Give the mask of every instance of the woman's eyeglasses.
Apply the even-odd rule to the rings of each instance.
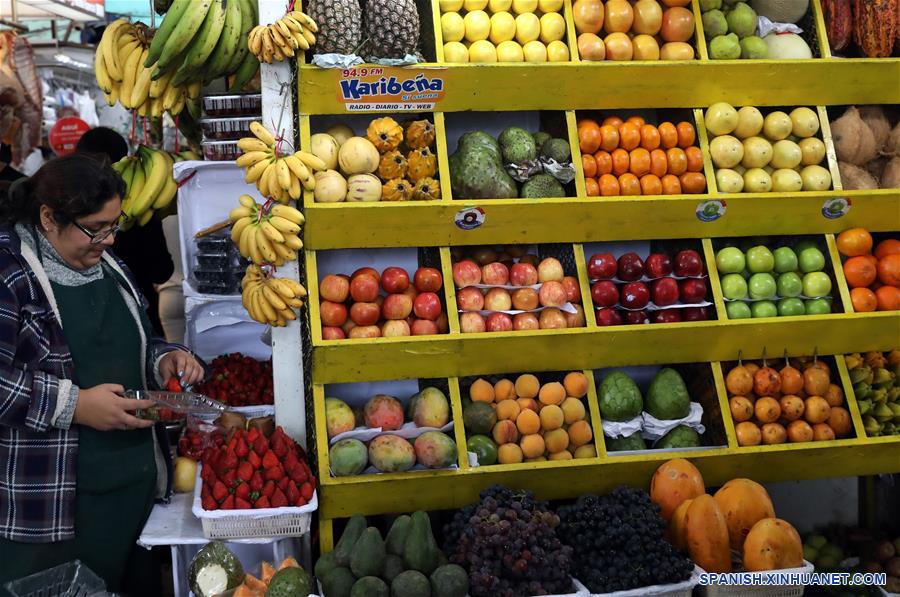
[[[129,221],[129,217],[123,212],[122,212],[118,221],[114,226],[101,231],[93,232],[87,229],[76,221],[72,221],[73,225],[90,238],[90,244],[94,245],[99,244],[106,240],[110,236],[116,234],[121,228],[125,224]]]

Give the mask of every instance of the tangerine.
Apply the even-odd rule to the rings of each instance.
[[[618,131],[620,140],[619,143],[622,148],[628,151],[634,149],[640,145],[641,136],[640,135],[640,129],[638,125],[632,122],[625,122],[619,127]]]
[[[853,288],[850,293],[851,301],[855,312],[869,312],[876,311],[878,307],[878,300],[875,292],[867,288]]]
[[[594,154],[594,158],[597,166],[597,175],[598,177],[603,175],[612,173],[612,157],[610,153],[604,150],[601,150]]]
[[[687,170],[690,172],[703,172],[703,158],[702,151],[697,146],[692,146],[684,149],[687,161]]]
[[[601,145],[602,149],[608,152],[611,152],[619,147],[620,139],[618,128],[611,125],[604,124],[599,130],[601,131],[602,139]]]
[[[641,189],[640,182],[637,176],[629,172],[618,177],[621,195],[626,196],[637,196],[641,195]]]
[[[611,155],[612,159],[612,174],[618,177],[628,172],[630,167],[630,157],[629,152],[621,148],[619,148],[612,151]]]
[[[871,234],[865,229],[860,227],[845,230],[839,234],[836,240],[838,251],[843,255],[850,257],[865,255],[871,253],[873,242]]]
[[[699,172],[687,172],[679,177],[683,192],[690,194],[699,194],[704,192],[706,188],[706,180],[704,175]]]
[[[582,162],[584,174],[585,178],[595,178],[597,175],[597,164],[596,160],[594,156],[590,154],[582,154]]]
[[[640,129],[641,139],[641,147],[649,151],[657,149],[661,143],[661,137],[658,129],[652,125],[648,124],[644,124]]]
[[[579,144],[582,154],[594,154],[600,147],[603,139],[600,127],[585,125],[578,129]]]
[[[610,116],[605,118],[602,122],[602,126],[611,126],[616,128],[617,130],[624,122],[620,117],[616,116]]]
[[[886,239],[880,242],[879,242],[875,249],[874,254],[879,260],[886,256],[892,254],[900,254],[900,240],[896,239]]]
[[[641,194],[644,195],[662,195],[662,183],[660,179],[657,175],[651,173],[640,178]]]
[[[670,149],[676,147],[678,143],[678,135],[676,126],[670,122],[664,122],[659,125],[658,129],[660,137],[661,146],[666,149]]]
[[[676,195],[681,194],[682,191],[680,182],[677,176],[671,174],[667,174],[661,178],[662,188],[664,195]]]
[[[635,124],[639,127],[645,126],[646,122],[644,118],[638,115],[632,115],[626,119],[626,122]]]
[[[679,176],[687,171],[687,167],[688,163],[686,154],[684,150],[680,148],[670,148],[666,153],[668,168],[668,174]]]
[[[696,134],[694,126],[691,123],[682,121],[677,125],[678,143],[678,147],[685,149],[693,145],[696,140]]]
[[[586,190],[587,196],[600,196],[600,186],[598,180],[594,178],[585,178]]]
[[[649,173],[651,168],[651,163],[650,152],[641,146],[632,150],[629,155],[630,167],[630,172],[639,178]]]
[[[586,127],[590,126],[599,128],[600,124],[594,119],[589,118],[585,118],[578,121],[577,127],[579,131],[582,127]]]
[[[650,168],[650,173],[660,178],[666,174],[668,170],[668,162],[665,151],[661,149],[655,149],[650,152],[650,159],[651,163]]]
[[[862,288],[867,287],[875,281],[877,273],[876,269],[872,264],[870,260],[863,256],[857,256],[849,258],[843,265],[844,274],[848,284],[852,288]]]
[[[895,253],[879,258],[877,269],[878,278],[883,284],[896,287],[900,287],[900,253]]]
[[[600,192],[601,196],[616,196],[620,195],[620,188],[618,179],[613,174],[604,174],[599,178]]]
[[[875,291],[879,311],[887,311],[900,310],[900,288],[892,286],[882,286]]]

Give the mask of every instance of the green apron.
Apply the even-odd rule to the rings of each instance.
[[[108,590],[120,591],[127,576],[131,581],[143,571],[126,574],[130,555],[143,556],[135,544],[152,507],[156,484],[156,471],[152,429],[101,432],[85,426],[79,426],[76,495],[75,539],[54,543],[32,544],[0,540],[0,561],[5,569],[3,576],[14,579],[78,558],[106,581]],[[140,337],[137,325],[123,297],[113,273],[107,270],[103,279],[80,286],[70,287],[52,284],[62,320],[64,334],[72,355],[79,388],[88,388],[105,383],[119,384],[128,389],[143,389]]]

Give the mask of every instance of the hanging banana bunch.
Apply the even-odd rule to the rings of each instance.
[[[302,299],[307,296],[307,291],[298,281],[287,278],[276,278],[271,275],[270,268],[263,268],[252,263],[247,269],[241,283],[242,291],[242,304],[252,318],[257,322],[277,327],[284,327],[288,321],[296,319],[295,309],[303,308],[304,303]]]
[[[303,248],[302,240],[298,237],[305,219],[300,211],[287,205],[277,204],[271,206],[258,204],[250,195],[242,195],[239,200],[240,204],[229,213],[229,220],[232,225],[231,237],[242,257],[247,258],[257,265],[272,264],[279,267],[285,263],[297,260],[298,256],[297,251]]]
[[[122,228],[126,229],[136,224],[142,226],[148,223],[156,212],[167,208],[177,195],[178,185],[173,176],[173,158],[168,152],[141,145],[134,156],[127,156],[112,166],[126,182],[126,195],[122,199],[122,210],[129,219]]]
[[[245,169],[245,182],[249,184],[255,183],[260,193],[265,197],[270,197],[285,204],[292,200],[298,200],[302,195],[303,189],[314,191],[316,182],[313,173],[327,169],[325,162],[310,152],[301,151],[281,155],[275,135],[259,122],[252,122],[249,128],[254,136],[240,139],[237,143],[243,154],[235,161],[238,166]]]
[[[318,32],[318,27],[314,20],[304,13],[296,10],[290,12],[284,17],[270,25],[258,25],[251,30],[248,39],[249,50],[256,56],[259,61],[270,64],[274,61],[283,61],[309,49],[316,41],[315,33]]]

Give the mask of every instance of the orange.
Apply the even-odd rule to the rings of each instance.
[[[619,147],[620,139],[619,131],[616,127],[609,125],[603,125],[599,130],[601,131],[602,139],[601,146],[603,150],[610,152]]]
[[[639,179],[633,173],[625,173],[618,178],[621,195],[626,196],[637,196],[641,195],[641,188]]]
[[[601,176],[604,174],[612,174],[612,156],[608,151],[602,150],[594,154],[594,158],[597,166],[597,177]]]
[[[597,176],[597,164],[596,160],[593,155],[589,154],[583,154],[582,157],[582,162],[584,173],[585,178],[593,178]]]
[[[892,254],[900,254],[900,240],[896,239],[887,239],[880,242],[876,247],[874,253],[875,257],[881,259],[887,255]]]
[[[638,125],[632,122],[625,122],[619,127],[618,131],[620,140],[619,143],[622,148],[629,151],[639,146],[641,137],[640,136],[640,129]]]
[[[679,148],[672,148],[666,152],[668,167],[668,174],[679,176],[687,171],[687,157],[685,151]]]
[[[602,137],[601,129],[598,127],[594,127],[589,125],[585,125],[578,130],[579,145],[582,153],[592,154],[600,148]]]
[[[604,174],[599,178],[600,192],[601,196],[618,196],[620,193],[620,188],[618,180],[613,174]]]
[[[626,122],[635,124],[639,127],[641,127],[647,123],[643,117],[637,115],[633,115],[626,119]]]
[[[687,160],[687,170],[691,172],[703,172],[703,157],[702,152],[697,146],[692,146],[684,149]]]
[[[878,306],[878,300],[875,292],[867,288],[853,288],[850,293],[852,304],[855,312],[868,312],[875,311]]]
[[[893,286],[882,286],[875,291],[876,296],[878,303],[878,311],[887,311],[900,310],[900,289]]]
[[[845,230],[838,235],[836,241],[838,251],[843,255],[850,257],[865,255],[871,253],[873,242],[871,234],[864,228],[857,227]]]
[[[660,178],[666,174],[668,170],[668,162],[665,151],[661,149],[655,149],[650,152],[650,157],[651,163],[650,168],[650,172]]]
[[[676,195],[681,194],[682,191],[680,182],[677,176],[671,174],[667,174],[661,178],[662,186],[662,191],[664,195]]]
[[[586,190],[587,196],[600,196],[600,186],[598,180],[594,178],[585,178]]]
[[[681,122],[677,125],[678,143],[678,147],[685,149],[693,145],[696,140],[696,133],[693,125],[688,122]]]
[[[612,126],[617,129],[624,121],[620,117],[616,116],[610,116],[605,118],[602,122],[602,126]]]
[[[704,192],[706,188],[706,182],[705,177],[702,173],[696,172],[688,172],[680,176],[681,187],[684,193],[693,194],[699,194]]]
[[[676,147],[678,143],[678,135],[676,126],[670,122],[664,122],[659,125],[658,129],[660,136],[661,146],[666,149],[670,149]]]
[[[595,127],[599,128],[600,124],[596,120],[589,118],[586,118],[579,120],[577,125],[578,131],[583,127]]]
[[[611,155],[612,159],[612,173],[618,177],[628,172],[630,167],[630,157],[629,152],[624,149],[621,148],[613,150]]]
[[[875,281],[877,273],[875,268],[869,259],[864,256],[857,256],[849,258],[843,265],[844,274],[847,280],[848,285],[852,288],[860,288],[867,287]]]
[[[879,259],[877,270],[879,281],[886,285],[900,287],[900,253],[886,255]]]
[[[656,149],[660,146],[661,142],[659,130],[652,125],[645,124],[640,128],[641,140],[641,147],[649,151]]]
[[[642,195],[662,195],[662,183],[659,177],[654,174],[648,174],[640,178],[641,192]]]
[[[648,150],[642,147],[638,147],[631,151],[629,156],[630,162],[630,172],[639,178],[650,172],[650,164],[651,166],[650,154]]]

